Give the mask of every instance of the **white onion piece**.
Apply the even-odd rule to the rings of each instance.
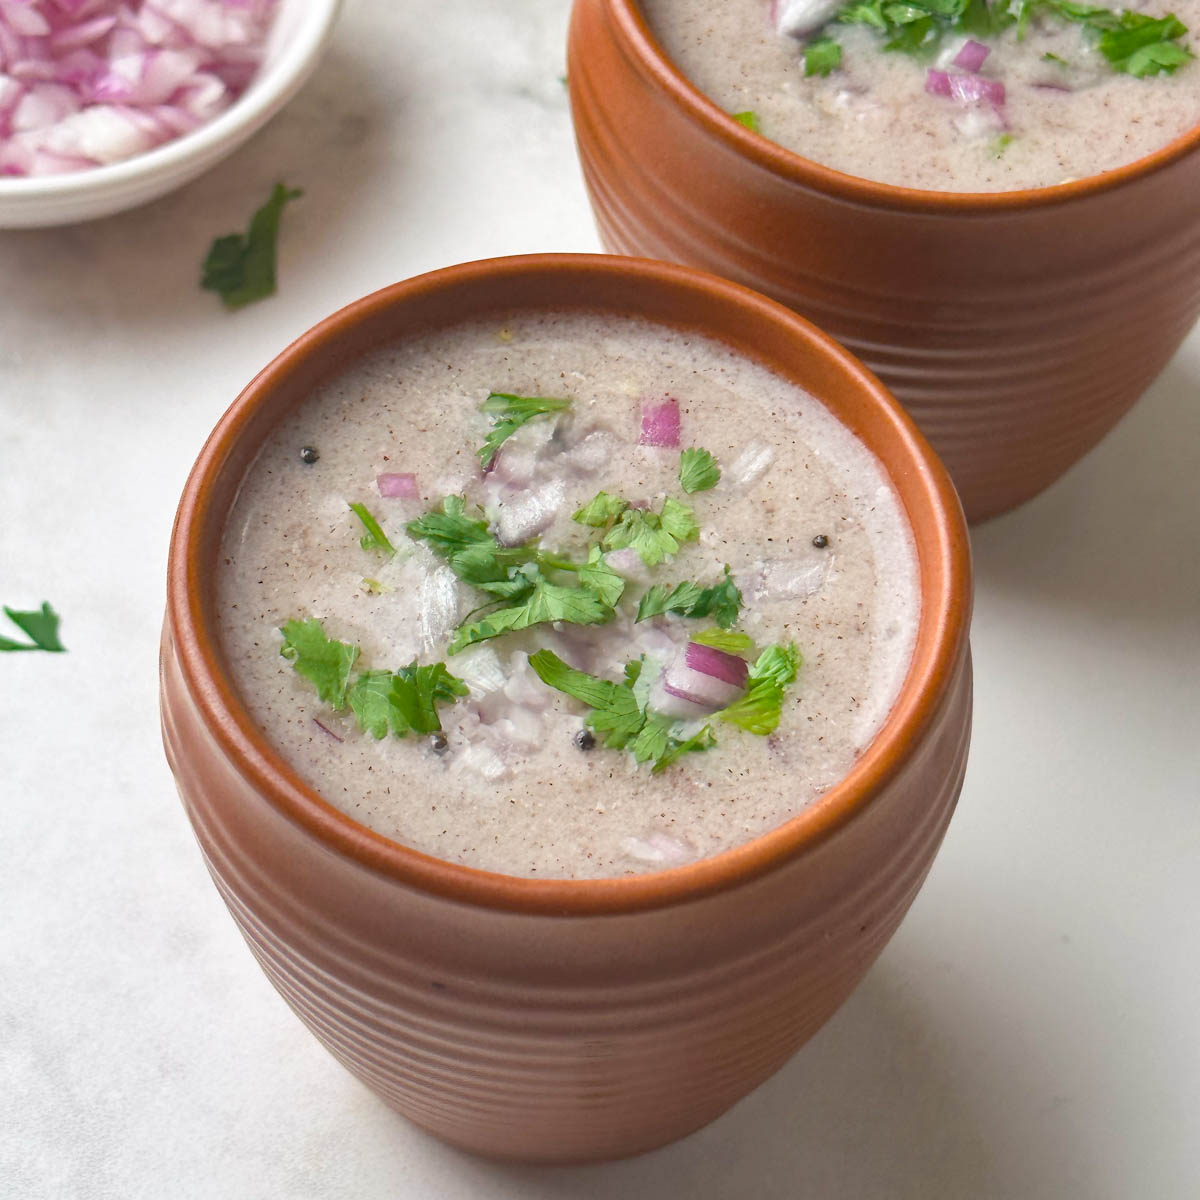
[[[514,708],[504,717],[496,721],[492,727],[495,734],[511,746],[523,750],[529,750],[537,747],[546,741],[546,733],[543,722],[538,715],[526,708]]]
[[[759,580],[755,590],[755,599],[806,598],[817,593],[826,585],[834,556],[826,552],[800,557],[767,562],[762,565]]]
[[[504,759],[491,747],[477,742],[473,742],[466,745],[458,755],[456,761],[457,765],[479,775],[488,782],[493,782],[508,776],[509,768]]]
[[[562,479],[556,479],[536,489],[516,493],[499,504],[496,525],[496,536],[502,544],[510,546],[526,542],[549,527],[565,502],[565,487]]]
[[[681,864],[697,857],[695,847],[686,840],[662,831],[653,831],[643,838],[628,837],[623,840],[622,848],[627,854],[644,862],[660,864],[665,866]]]
[[[664,671],[661,681],[664,692],[676,698],[714,711],[725,707],[742,694],[743,688],[688,666],[682,661],[675,661]]]
[[[451,667],[452,673],[463,680],[468,685],[472,697],[481,698],[503,689],[507,681],[507,675],[496,651],[488,645],[477,645],[466,650],[454,657]]]
[[[587,476],[593,475],[609,466],[618,457],[620,442],[613,434],[601,430],[590,433],[568,451],[564,453],[564,458],[575,473]]]
[[[730,466],[729,473],[735,483],[742,486],[748,486],[758,481],[767,471],[775,460],[776,452],[773,446],[759,442],[751,442],[743,450]]]
[[[546,708],[551,698],[551,694],[529,665],[527,654],[519,654],[514,657],[509,675],[504,687],[504,695],[513,704],[540,711]]]
[[[826,24],[843,5],[843,0],[773,0],[771,10],[771,21],[779,34],[796,38],[803,38]]]
[[[427,656],[440,653],[444,642],[451,630],[458,624],[459,606],[459,592],[457,579],[452,571],[444,566],[438,566],[427,574],[422,583],[420,593],[420,621],[422,653]]]
[[[604,563],[617,573],[627,577],[637,577],[645,574],[645,563],[637,550],[631,547],[625,547],[620,549],[607,552],[604,556]]]

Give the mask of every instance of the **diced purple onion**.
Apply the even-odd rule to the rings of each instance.
[[[131,157],[185,134],[222,112],[246,89],[260,65],[279,0],[52,0],[0,0],[0,175],[32,176],[78,170]]]
[[[748,664],[744,658],[701,643],[689,642],[686,648],[684,661],[687,667],[724,682],[741,690],[745,689],[748,676]]]
[[[932,68],[927,71],[925,89],[927,93],[949,97],[961,104],[990,103],[998,108],[1005,103],[1006,94],[1004,83],[974,74],[950,73]]]
[[[679,656],[666,668],[661,677],[662,690],[668,695],[712,711],[725,707],[744,692],[748,668],[744,660],[716,649],[689,642],[683,654]]]
[[[419,499],[420,495],[416,475],[411,473],[383,473],[378,475],[376,480],[380,496],[386,498]]]
[[[968,39],[953,60],[954,65],[967,72],[976,73],[980,70],[990,53],[990,47],[972,39]]]
[[[675,448],[680,445],[680,415],[677,402],[672,398],[668,397],[660,401],[644,401],[642,407],[640,444],[649,446]]]

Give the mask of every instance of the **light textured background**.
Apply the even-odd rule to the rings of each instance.
[[[202,439],[244,382],[292,337],[345,302],[399,278],[454,261],[530,250],[598,250],[573,151],[562,72],[567,0],[351,0],[329,56],[295,104],[236,157],[187,189],[137,213],[61,231],[0,233],[0,601],[23,607],[49,599],[62,611],[69,655],[0,657],[0,1197],[103,1200],[605,1198],[1189,1200],[1200,1194],[1200,403],[1200,332],[1109,440],[1042,499],[977,531],[977,728],[967,786],[943,851],[909,918],[855,997],[788,1067],[722,1120],[684,1143],[636,1161],[580,1170],[505,1169],[466,1158],[413,1130],[340,1069],[295,1020],[252,961],[207,879],[159,748],[155,668],[167,539],[176,497]],[[240,227],[278,178],[307,190],[284,220],[280,296],[230,317],[194,281],[210,237]]]

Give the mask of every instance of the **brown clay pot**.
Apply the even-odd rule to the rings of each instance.
[[[969,562],[965,527],[950,480],[887,390],[842,349],[792,312],[726,281],[665,264],[596,256],[536,256],[462,265],[395,285],[345,308],[304,335],[255,378],[210,435],[185,488],[172,537],[161,664],[163,733],[168,759],[216,886],[266,974],[303,1021],[344,1065],[412,1121],[451,1142],[484,1155],[530,1161],[575,1162],[627,1155],[666,1143],[705,1125],[782,1065],[842,1002],[894,932],[925,876],[951,816],[964,773],[970,727]],[[325,376],[404,331],[491,313],[582,308],[638,315],[713,335],[800,382],[823,400],[882,459],[901,497],[918,542],[923,607],[912,668],[886,726],[846,779],[789,823],[738,849],[673,871],[596,881],[538,880],[487,873],[427,857],[361,826],[323,801],[267,743],[238,696],[217,639],[212,584],[222,527],[243,475],[270,428]]]
[[[1097,177],[1039,190],[973,194],[922,191],[869,182],[819,166],[752,133],[695,90],[663,55],[634,0],[575,0],[569,37],[568,76],[579,154],[603,241],[610,250],[696,265],[747,285],[788,304],[844,343],[888,384],[944,459],[972,522],[1006,511],[1048,487],[1112,427],[1168,361],[1200,313],[1200,127],[1144,160]]]

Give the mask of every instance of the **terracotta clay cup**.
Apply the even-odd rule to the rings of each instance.
[[[1104,436],[1167,363],[1200,311],[1200,127],[1146,159],[1102,175],[1040,190],[973,194],[921,191],[868,182],[807,161],[744,128],[690,85],[668,60],[648,29],[636,0],[575,0],[569,38],[568,77],[580,159],[603,241],[610,250],[692,264],[746,284],[795,308],[849,347],[888,384],[944,459],[972,522],[1003,512],[1041,492]]]
[[[488,1156],[530,1161],[579,1162],[633,1154],[677,1139],[712,1120],[781,1066],[843,1001],[895,931],[933,860],[962,784],[970,730],[969,563],[965,525],[949,479],[921,436],[884,387],[839,346],[789,310],[724,280],[665,264],[602,256],[538,256],[461,265],[386,288],[338,312],[300,338],[255,378],[224,416],[201,453],[182,495],[171,546],[161,671],[163,732],[168,758],[213,879],[254,954],[288,1004],[340,1062],[409,1119],[447,1141]],[[733,851],[667,872],[590,881],[505,877],[434,859],[374,833],[331,807],[267,743],[238,694],[217,638],[212,583],[223,524],[245,472],[271,428],[329,374],[404,331],[515,311],[581,309],[638,316],[715,336],[802,384],[823,400],[881,458],[904,504],[919,551],[922,613],[911,671],[886,725],[845,780],[785,825]]]

